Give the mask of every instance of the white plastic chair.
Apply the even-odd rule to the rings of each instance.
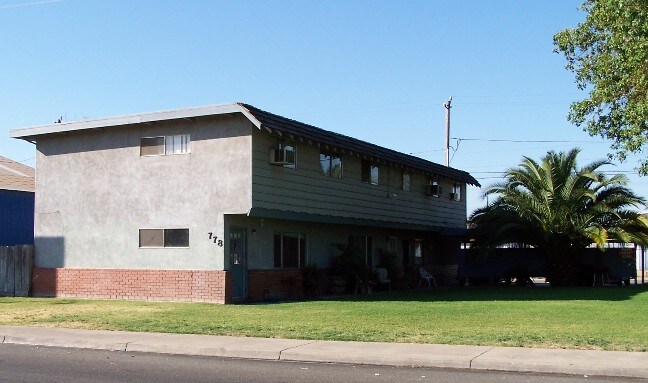
[[[436,281],[434,276],[422,267],[419,268],[420,273],[420,277],[419,286],[420,287],[424,279],[425,280],[427,281],[429,287],[431,287],[433,283],[436,288],[437,286]]]

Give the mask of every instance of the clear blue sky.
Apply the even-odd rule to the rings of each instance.
[[[592,137],[566,122],[569,103],[581,97],[561,56],[552,52],[552,35],[583,20],[586,14],[578,10],[580,0],[540,1],[364,1],[304,0],[298,1],[0,0],[0,112],[0,155],[34,166],[35,148],[31,144],[9,138],[9,130],[51,123],[61,115],[66,121],[241,101],[278,114],[440,163],[444,163],[444,102],[453,95],[451,136],[461,139],[450,165],[470,172],[485,186],[497,181],[502,171],[518,164],[524,154],[537,159],[549,150],[568,150],[575,146],[582,148],[582,163],[606,157],[610,144]],[[636,158],[608,170],[628,172],[633,190],[648,198],[648,179],[633,174]],[[483,204],[479,188],[468,188],[468,212]],[[546,140],[561,142],[510,142]]]

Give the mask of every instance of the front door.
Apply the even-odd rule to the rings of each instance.
[[[246,299],[247,295],[247,268],[246,264],[247,260],[246,237],[246,233],[245,229],[237,229],[231,228],[229,234],[230,271],[232,275],[232,281],[233,285],[232,292],[232,301],[242,301]]]

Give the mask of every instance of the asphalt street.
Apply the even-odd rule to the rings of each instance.
[[[19,382],[40,383],[63,382],[68,383],[111,382],[154,382],[158,383],[173,382],[287,382],[370,382],[374,383],[391,382],[427,382],[460,383],[479,382],[485,383],[518,382],[532,383],[543,382],[570,383],[583,382],[637,382],[642,380],[597,377],[499,372],[377,366],[342,364],[271,361],[129,352],[19,345],[11,344],[0,344],[0,382]]]

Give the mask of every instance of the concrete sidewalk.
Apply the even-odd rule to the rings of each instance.
[[[155,333],[144,333],[56,328],[0,326],[0,343],[82,348],[123,351],[276,360],[407,366],[547,373],[556,373],[641,378],[648,378],[648,353],[577,350],[513,348],[480,346],[463,346],[419,344],[378,343],[294,340],[200,335],[186,335]]]

